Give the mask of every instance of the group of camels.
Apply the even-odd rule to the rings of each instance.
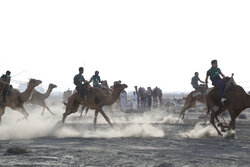
[[[71,114],[77,112],[79,105],[83,105],[81,107],[95,110],[94,127],[96,127],[97,117],[98,113],[100,112],[108,123],[112,126],[112,124],[109,119],[104,112],[102,108],[104,106],[111,106],[119,97],[121,91],[128,87],[126,84],[122,84],[121,85],[121,81],[115,82],[111,89],[107,87],[107,83],[103,81],[103,90],[95,87],[91,87],[88,83],[82,85],[88,89],[88,93],[86,95],[84,99],[80,96],[78,92],[74,92],[67,100],[65,113],[63,115],[62,122],[65,122],[66,117]],[[0,100],[0,122],[5,112],[5,108],[8,107],[14,110],[18,111],[23,114],[25,119],[27,119],[29,115],[24,106],[25,102],[33,104],[43,106],[42,116],[46,108],[53,116],[54,114],[48,107],[45,102],[45,99],[48,98],[53,89],[57,87],[56,85],[52,84],[49,85],[47,91],[43,94],[33,89],[37,86],[43,82],[35,79],[30,79],[27,86],[26,90],[22,93],[16,89],[10,89],[5,103],[4,105],[1,97]],[[9,86],[9,85],[1,81],[0,82],[0,90],[1,90]]]
[[[219,88],[215,87],[210,90],[205,94],[202,93],[197,91],[193,91],[185,98],[185,102],[184,106],[181,111],[179,118],[179,119],[183,119],[185,114],[185,112],[188,108],[195,107],[197,101],[202,102],[200,103],[205,103],[207,108],[207,116],[210,112],[210,122],[214,127],[218,133],[218,135],[222,135],[222,133],[220,132],[224,131],[226,127],[228,130],[236,128],[235,121],[241,112],[247,108],[250,108],[250,95],[247,93],[245,91],[242,87],[236,84],[234,80],[232,74],[232,77],[226,77],[222,80],[226,86],[225,87],[226,97],[226,101],[222,103],[219,91],[220,92]],[[218,115],[222,113],[227,110],[229,112],[231,120],[230,121],[229,125],[225,124],[219,122]],[[221,131],[219,130],[215,123],[215,119],[218,121],[218,125],[221,127]]]
[[[18,111],[23,114],[26,119],[27,119],[28,115],[29,115],[24,106],[24,103],[27,102],[32,104],[39,105],[43,107],[43,110],[42,115],[44,112],[45,108],[52,114],[53,114],[46,104],[45,101],[45,99],[47,99],[52,91],[52,89],[56,87],[56,85],[52,84],[49,85],[47,92],[43,94],[39,92],[34,89],[35,87],[42,83],[42,81],[34,79],[30,79],[27,86],[26,90],[23,92],[18,91],[20,90],[14,89],[9,89],[8,95],[6,99],[6,103],[4,104],[3,105],[3,100],[4,99],[0,98],[0,122],[5,112],[5,108],[8,107],[14,110]],[[5,83],[1,82],[0,81],[0,86],[1,88],[5,87],[9,87],[9,85]]]
[[[223,112],[227,110],[229,111],[231,119],[229,125],[225,125],[220,123],[222,130],[225,128],[231,129],[235,129],[235,120],[243,110],[250,107],[250,95],[247,94],[242,87],[236,84],[232,76],[224,78],[223,81],[226,85],[225,92],[226,90],[226,100],[223,104],[220,100],[220,94],[218,88],[213,88],[206,93],[206,94],[196,91],[191,92],[185,99],[185,103],[182,109],[180,114],[179,119],[183,119],[186,111],[189,107],[194,107],[197,101],[201,102],[206,104],[207,110],[207,114],[211,113],[210,122],[214,127],[217,131],[219,135],[222,135],[220,130],[216,127],[214,119],[216,119],[219,123],[218,115]],[[63,114],[62,122],[64,123],[67,116],[73,113],[76,113],[80,105],[84,108],[91,109],[95,110],[94,123],[94,128],[96,128],[97,117],[99,112],[101,113],[110,126],[112,126],[112,124],[107,116],[104,112],[102,108],[104,106],[111,106],[119,97],[121,91],[128,87],[126,84],[122,84],[119,80],[119,82],[114,82],[114,85],[110,88],[104,84],[103,89],[92,87],[87,83],[84,84],[84,87],[88,89],[88,93],[86,94],[84,99],[80,96],[78,92],[75,92],[69,96],[67,102],[65,102],[66,108],[65,112]],[[45,99],[48,98],[53,89],[57,87],[56,85],[52,84],[49,85],[47,91],[43,94],[33,89],[37,86],[43,82],[35,79],[30,79],[27,86],[26,90],[24,92],[20,92],[16,89],[11,89],[9,90],[5,105],[0,97],[0,122],[5,112],[5,108],[8,107],[14,110],[16,110],[23,114],[26,120],[29,114],[24,107],[24,103],[26,102],[42,106],[43,109],[42,116],[46,108],[53,116],[54,114],[48,107],[45,102]],[[162,93],[160,89],[153,89],[152,94],[155,99],[159,98],[162,105]],[[138,93],[140,100],[141,104],[144,91],[141,93],[142,88],[137,89],[135,86],[136,93]],[[10,86],[0,80],[0,90],[4,89],[4,88]]]

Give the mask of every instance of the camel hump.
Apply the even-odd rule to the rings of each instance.
[[[231,77],[226,77],[222,79],[223,83],[225,83],[226,85],[227,81],[228,83]]]

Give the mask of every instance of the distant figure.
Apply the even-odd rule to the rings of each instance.
[[[125,90],[122,90],[120,94],[121,109],[122,111],[126,111],[127,107],[127,94]]]
[[[5,82],[6,84],[10,85],[11,75],[10,77],[11,72],[10,71],[6,71],[6,74],[4,74],[1,76],[1,80]],[[5,105],[6,104],[6,100],[8,92],[9,92],[9,87],[8,89],[7,87],[3,89],[2,92],[3,104]]]
[[[221,102],[227,101],[226,100],[224,92],[225,86],[225,85],[222,80],[220,76],[221,75],[224,79],[225,77],[225,75],[221,72],[220,68],[218,68],[217,60],[212,60],[211,63],[212,67],[207,71],[207,75],[205,81],[207,87],[208,79],[209,76],[211,81],[212,81],[212,85],[219,88],[220,90]]]
[[[156,86],[152,91],[153,101],[154,102],[153,105],[156,109],[157,106],[158,100],[159,98],[160,103],[160,107],[162,107],[162,98],[163,94],[161,89]]]
[[[134,90],[132,97],[132,108],[136,110],[138,109],[138,100],[137,102],[138,98],[138,97],[135,91]]]
[[[138,90],[138,95],[140,98],[139,97],[141,106],[142,109],[146,109],[147,101],[147,92],[145,88],[144,87],[140,87]]]
[[[82,76],[84,70],[83,67],[79,67],[79,74],[75,75],[73,81],[74,79],[74,84],[76,85],[76,89],[77,91],[83,99],[84,99],[84,98],[87,93],[87,88],[84,87],[82,82],[88,82],[84,79],[83,74]]]
[[[152,91],[151,87],[148,87],[146,92],[148,107],[148,109],[151,110],[152,100]]]
[[[95,75],[92,76],[89,82],[92,82],[93,80],[93,87],[97,87],[101,89],[102,89],[102,87],[100,83],[101,83],[101,80],[99,75],[99,71],[95,71]]]
[[[195,90],[198,91],[204,92],[205,86],[206,85],[200,85],[199,86],[198,81],[202,83],[206,83],[203,81],[201,81],[199,77],[199,73],[197,72],[195,72],[195,76],[193,78],[192,76],[191,83],[192,85]]]

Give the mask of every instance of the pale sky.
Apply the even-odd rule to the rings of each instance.
[[[116,80],[120,80],[128,85],[128,90],[133,90],[134,85],[149,87],[159,86],[164,92],[187,92],[193,90],[190,82],[194,72],[199,71],[201,80],[205,79],[206,71],[211,67],[210,63],[212,59],[217,59],[219,66],[224,74],[228,76],[235,72],[235,80],[247,90],[250,90],[250,76],[248,67],[250,66],[250,1],[212,0],[207,1],[199,0],[122,0],[91,0],[87,1],[61,0],[31,0],[27,1],[17,0],[1,0],[0,5],[0,53],[1,59],[0,74],[4,74],[7,69],[11,71],[13,76],[25,70],[28,70],[12,79],[27,82],[29,78],[41,79],[45,88],[50,82],[58,85],[57,91],[63,91],[69,88],[74,90],[73,79],[74,75],[78,73],[78,67],[85,66],[84,76],[88,81],[93,74],[95,70],[99,70],[101,79],[108,80],[109,84]]]

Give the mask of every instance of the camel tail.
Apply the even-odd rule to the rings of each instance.
[[[65,102],[62,103],[65,105],[67,105],[67,103]]]

